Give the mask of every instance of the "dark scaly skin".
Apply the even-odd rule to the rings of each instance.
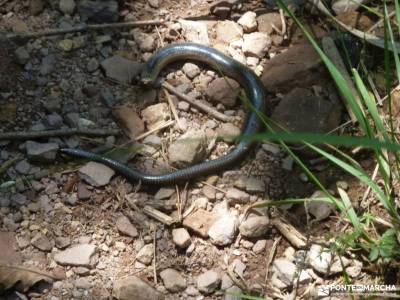
[[[208,65],[216,71],[234,79],[245,89],[247,98],[251,102],[255,109],[265,113],[267,109],[265,99],[266,98],[263,85],[254,72],[242,64],[228,57],[216,50],[199,44],[189,43],[177,43],[165,47],[156,52],[148,61],[145,66],[141,76],[144,83],[156,86],[156,81],[161,70],[170,63],[183,60],[199,61]],[[247,140],[241,140],[237,145],[233,151],[217,159],[203,162],[183,169],[160,175],[152,175],[146,174],[138,170],[132,169],[119,162],[100,155],[77,149],[60,149],[61,153],[76,157],[83,158],[102,163],[108,166],[131,180],[139,180],[144,183],[160,185],[167,185],[174,184],[205,175],[219,172],[227,168],[240,160],[247,154],[254,142]],[[254,111],[249,112],[242,135],[250,135],[259,132],[262,128],[262,123],[259,119]]]

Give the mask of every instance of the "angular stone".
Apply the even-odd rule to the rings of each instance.
[[[52,162],[56,159],[57,151],[59,148],[58,144],[54,143],[40,143],[32,141],[27,141],[26,144],[26,149],[29,160],[33,161],[42,162]]]
[[[220,276],[217,272],[213,270],[209,270],[202,274],[197,277],[196,281],[198,290],[202,293],[207,294],[209,294],[219,287],[221,280]]]
[[[254,238],[263,236],[267,231],[269,228],[269,218],[266,216],[249,216],[246,220],[241,223],[239,227],[239,230],[243,237]]]
[[[186,41],[191,42],[202,44],[207,46],[210,45],[210,42],[208,34],[208,30],[206,24],[199,21],[195,21],[187,20],[180,19],[179,22],[181,25],[184,38],[185,37]]]
[[[130,221],[126,216],[121,216],[117,219],[116,224],[117,228],[121,233],[129,236],[133,238],[135,238],[138,236],[138,232],[136,228]]]
[[[243,27],[244,32],[249,33],[255,31],[257,28],[256,13],[251,11],[248,11],[240,17],[240,19],[236,22]]]
[[[169,268],[164,270],[159,273],[160,276],[163,281],[165,288],[169,291],[173,293],[176,293],[185,290],[187,286],[185,278],[177,271],[173,269]]]
[[[108,167],[102,164],[95,162],[90,162],[85,165],[79,169],[79,174],[81,178],[91,185],[97,187],[103,186],[108,184],[110,180],[114,175],[115,171]]]
[[[204,160],[207,154],[206,150],[206,139],[205,135],[203,131],[190,130],[183,135],[169,146],[168,153],[169,160],[171,165],[178,167],[185,167]]]
[[[91,256],[95,253],[96,249],[96,245],[86,244],[81,244],[72,247],[56,254],[53,259],[59,264],[62,265],[77,266],[90,267],[91,263]]]
[[[215,222],[213,223],[208,231],[208,234],[212,243],[219,246],[225,246],[230,244],[234,241],[237,230],[238,220],[236,216],[227,214],[220,218]]]
[[[117,55],[106,59],[101,62],[101,66],[104,71],[106,76],[112,79],[122,83],[130,84],[134,79],[138,77],[142,69],[142,64],[125,58]]]
[[[146,265],[148,265],[152,262],[154,254],[154,248],[153,244],[148,244],[143,247],[140,250],[137,254],[136,256],[136,260]]]
[[[181,248],[187,248],[191,243],[190,235],[189,234],[185,228],[178,228],[172,230],[172,237],[174,244]]]
[[[254,56],[260,58],[264,58],[267,52],[271,45],[271,39],[268,34],[260,32],[254,32],[249,34],[245,34],[243,37],[243,44],[242,49],[245,55],[250,56]]]
[[[305,86],[315,84],[320,84],[322,78],[327,78],[326,72],[320,57],[311,45],[307,44],[299,44],[291,47],[286,51],[274,57],[263,66],[264,71],[261,79],[267,90],[273,93],[292,90],[296,86],[304,87]]]
[[[28,52],[25,47],[21,46],[22,47],[19,47],[15,50],[14,55],[17,63],[21,65],[24,65],[29,61],[30,57],[29,53]]]
[[[217,218],[216,214],[207,211],[203,209],[198,209],[198,210],[186,217],[183,221],[183,225],[194,232],[204,238],[208,238],[208,231],[213,223],[217,220]]]
[[[169,117],[170,115],[168,105],[165,103],[157,103],[159,104],[152,105],[143,110],[142,113],[143,120],[145,121],[147,126],[149,130],[156,128],[161,124],[165,122]]]
[[[212,102],[219,103],[223,104],[225,107],[230,108],[235,106],[236,102],[237,96],[240,90],[240,86],[235,80],[228,78],[217,78],[210,83],[206,91],[206,95]]]
[[[114,284],[112,293],[115,298],[119,300],[164,300],[165,296],[149,284],[141,279],[135,276],[130,276],[125,278],[117,280]]]
[[[217,132],[218,136],[220,137],[226,142],[230,143],[234,142],[236,137],[240,136],[241,132],[240,128],[235,125],[231,123],[223,123],[218,127]]]
[[[76,7],[75,1],[73,0],[60,0],[59,5],[59,7],[60,11],[64,13],[64,14],[71,15],[73,14]]]
[[[192,63],[185,63],[182,68],[183,71],[188,78],[192,79],[198,75],[200,74],[200,69],[196,64]]]
[[[331,266],[333,260],[333,256],[329,249],[324,249],[319,245],[313,244],[315,245],[312,245],[309,251],[307,256],[307,260],[312,268],[316,271],[323,274],[327,274],[328,273]]]
[[[315,95],[309,90],[302,88],[296,88],[286,95],[285,95],[273,112],[271,118],[276,122],[287,129],[292,132],[326,133],[336,128],[340,124],[341,118],[341,108],[338,104]]]
[[[234,186],[235,186],[240,189],[244,189],[248,192],[253,193],[261,193],[265,192],[265,183],[264,181],[253,176],[247,176],[245,177],[241,177],[237,180],[235,181]]]
[[[266,33],[269,35],[273,33],[274,31],[274,27],[278,29],[279,30],[281,30],[282,26],[282,24],[281,17],[279,13],[271,12],[273,13],[267,13],[259,15],[256,19],[258,26],[258,31]]]
[[[229,201],[230,205],[240,204],[244,204],[248,203],[250,199],[250,195],[248,194],[247,193],[235,188],[230,188],[227,190],[226,197]]]
[[[121,106],[117,106],[112,109],[112,113],[117,122],[123,130],[126,135],[131,139],[134,139],[146,130],[143,121],[140,117],[135,110],[128,106],[123,105]]]
[[[224,21],[222,22],[218,22],[216,26],[216,35],[217,40],[223,43],[229,44],[230,43],[241,38],[243,34],[243,30],[241,26],[232,21]]]

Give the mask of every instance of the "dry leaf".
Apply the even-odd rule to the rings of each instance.
[[[14,288],[19,291],[25,292],[34,285],[40,281],[44,281],[52,283],[55,277],[49,274],[31,269],[23,268],[25,267],[14,266],[0,265],[0,294],[4,293],[7,289]]]

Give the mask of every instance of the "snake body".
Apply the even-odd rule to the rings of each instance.
[[[147,62],[144,67],[141,76],[142,82],[156,86],[158,77],[161,70],[172,62],[184,60],[196,61],[204,63],[216,71],[234,79],[245,89],[246,96],[256,110],[266,113],[266,97],[263,85],[255,73],[242,64],[214,49],[203,45],[192,43],[177,43],[165,47],[156,52]],[[246,155],[254,142],[242,139],[231,152],[217,159],[204,162],[162,175],[154,175],[146,174],[138,170],[133,169],[119,162],[106,157],[82,150],[65,148],[60,150],[61,153],[75,157],[84,158],[104,164],[131,180],[139,180],[144,183],[162,185],[176,184],[183,181],[187,181],[193,178],[218,172],[236,163]],[[251,110],[247,118],[242,134],[247,135],[259,132],[262,128],[262,123],[255,111]]]

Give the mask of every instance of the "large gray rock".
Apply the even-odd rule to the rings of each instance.
[[[118,21],[119,17],[118,2],[114,0],[81,0],[78,4],[78,11],[81,17],[81,20],[85,22],[88,21],[95,23],[112,23]]]
[[[173,143],[170,146],[168,150],[169,158],[171,165],[178,167],[184,167],[204,160],[207,154],[206,150],[206,137],[203,131],[190,130]]]
[[[26,150],[29,160],[39,162],[53,162],[55,159],[59,148],[58,144],[54,143],[40,143],[32,141],[27,141],[26,144]]]
[[[114,285],[113,290],[113,297],[119,300],[164,300],[165,296],[159,292],[153,287],[149,284],[141,279],[135,276],[130,276],[125,278],[117,280]]]
[[[96,245],[86,244],[80,244],[67,249],[63,251],[58,253],[54,256],[54,260],[61,265],[76,266],[90,267],[91,263],[91,256],[95,253],[96,249]]]
[[[212,270],[210,270],[198,276],[196,281],[198,290],[202,293],[207,294],[209,294],[219,287],[221,280],[220,276],[217,271]]]
[[[257,28],[256,13],[251,11],[249,11],[244,14],[241,17],[238,21],[238,24],[240,24],[245,32],[248,33],[255,31]]]
[[[115,171],[108,167],[102,164],[95,162],[90,162],[85,165],[79,169],[79,176],[89,184],[93,186],[98,187],[106,185],[110,182],[110,180],[115,173]]]
[[[101,61],[101,67],[104,71],[106,76],[110,78],[119,82],[128,84],[131,83],[134,79],[138,78],[140,73],[142,69],[142,64],[125,58],[117,55],[116,55]]]
[[[245,237],[252,238],[260,237],[264,235],[267,231],[269,228],[269,218],[266,216],[256,216],[252,215],[254,216],[249,216],[245,221],[240,224],[239,229],[240,233]]]
[[[46,236],[40,233],[39,233],[33,237],[31,241],[31,244],[38,249],[42,251],[48,252],[52,250],[53,245],[52,241]]]
[[[29,61],[30,57],[29,53],[28,52],[25,47],[21,46],[22,47],[18,47],[15,51],[14,54],[16,62],[21,65],[24,65]]]
[[[326,133],[337,127],[340,123],[341,117],[341,107],[335,103],[319,96],[317,96],[307,89],[301,88],[296,88],[286,95],[285,95],[273,112],[272,117],[273,120],[290,131],[297,132]]]
[[[238,83],[232,79],[228,78],[218,78],[211,82],[206,91],[206,95],[212,102],[217,103],[222,103],[225,107],[230,108],[235,106],[238,93],[239,93],[240,87]]]
[[[130,221],[126,216],[121,216],[117,219],[116,224],[118,231],[125,235],[135,238],[138,236],[138,232],[136,228]]]
[[[173,269],[169,268],[160,272],[159,274],[164,284],[165,288],[169,291],[174,293],[182,291],[186,289],[187,285],[185,278],[177,271]]]

